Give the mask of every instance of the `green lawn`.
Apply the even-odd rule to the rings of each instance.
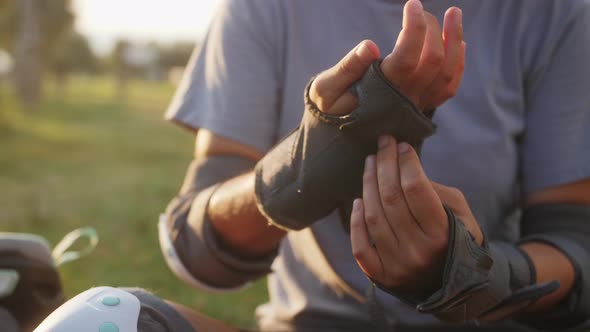
[[[45,236],[54,245],[68,231],[83,226],[94,226],[100,234],[100,245],[89,257],[60,268],[67,295],[71,296],[90,287],[99,285],[138,286],[152,290],[161,296],[184,304],[227,322],[246,327],[252,327],[254,306],[266,300],[265,283],[261,281],[245,291],[229,294],[210,294],[188,287],[176,279],[166,267],[159,250],[156,226],[158,216],[178,190],[192,153],[194,136],[162,120],[162,115],[174,89],[171,85],[160,83],[133,82],[126,102],[116,102],[114,84],[107,78],[76,77],[70,81],[67,97],[57,97],[49,85],[43,104],[34,112],[25,112],[19,107],[6,84],[0,86],[0,231],[29,232]]]

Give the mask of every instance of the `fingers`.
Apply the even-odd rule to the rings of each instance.
[[[445,61],[445,49],[443,43],[441,29],[437,19],[431,13],[425,12],[425,17],[427,24],[427,31],[423,48],[418,64],[415,70],[408,79],[407,87],[404,90],[411,91],[415,91],[417,95],[409,97],[417,103],[421,109],[420,103],[423,98],[422,95],[424,90],[430,86],[441,70],[441,67]]]
[[[474,237],[476,242],[481,245],[483,242],[483,234],[480,227],[472,213],[468,203],[462,192],[459,189],[442,185],[432,181],[431,183],[433,188],[439,197],[443,204],[450,208],[457,217],[459,217],[467,229]]]
[[[455,94],[460,84],[464,67],[464,48],[462,24],[462,11],[458,8],[454,7],[447,10],[442,31],[436,18],[424,10],[419,0],[409,0],[404,8],[404,15],[403,26],[393,51],[382,62],[381,67],[386,77],[421,109],[427,111],[434,109]]]
[[[400,180],[400,170],[398,164],[397,142],[390,136],[381,136],[378,141],[377,166],[377,175],[379,188],[379,194],[384,213],[401,242],[411,241],[420,241],[420,234],[424,232],[419,229],[420,225],[415,220],[406,202]]]
[[[385,75],[390,81],[394,85],[401,88],[404,80],[412,74],[418,64],[426,36],[427,24],[422,4],[417,0],[409,0],[404,7],[403,26],[393,51],[382,61],[381,68]]]
[[[455,73],[450,83],[445,87],[436,89],[434,88],[429,88],[427,93],[430,97],[428,103],[424,103],[425,110],[430,110],[434,109],[446,101],[454,96],[458,90],[463,77],[463,74],[465,66],[465,52],[466,46],[465,42],[462,42],[461,47],[461,58],[455,69]]]
[[[449,91],[453,91],[453,94],[457,91],[459,87],[462,80],[465,67],[465,61],[466,45],[465,41],[462,41],[461,46],[461,55],[459,60],[455,69],[455,74],[452,81],[451,82],[448,86]],[[453,95],[451,94],[446,94],[449,95]]]
[[[389,256],[396,251],[398,244],[397,235],[388,222],[384,213],[380,197],[378,179],[375,156],[371,155],[366,158],[364,174],[363,175],[363,196],[364,218],[368,231],[376,247],[382,255],[382,259],[388,261],[394,258]]]
[[[399,143],[397,147],[398,149],[398,159],[400,171],[400,180],[405,199],[412,214],[420,225],[423,231],[431,238],[436,239],[445,240],[441,245],[446,245],[446,241],[448,234],[448,226],[447,217],[439,197],[434,190],[430,182],[424,172],[417,154],[413,148],[407,143]]]
[[[406,143],[398,144],[390,135],[379,139],[379,149],[376,156],[367,156],[363,181],[363,193],[362,206],[356,201],[351,218],[351,240],[353,244],[353,253],[363,271],[377,281],[389,288],[408,287],[412,289],[430,285],[439,278],[440,272],[448,241],[448,221],[441,202],[422,170],[416,153],[410,149],[404,150]]]
[[[454,96],[460,84],[463,74],[465,58],[465,44],[463,40],[462,11],[458,8],[454,7],[447,10],[445,14],[443,32],[442,34],[444,42],[444,61],[438,74],[427,89],[425,89],[422,99],[429,99],[429,105],[424,105],[425,109],[433,109],[448,99]]]
[[[343,109],[349,112],[356,106],[354,102],[347,108],[342,105],[350,105],[354,97],[346,92],[351,85],[361,78],[371,64],[379,58],[379,50],[375,43],[369,40],[365,40],[359,44],[352,50],[337,64],[331,68],[321,73],[314,81],[310,89],[310,97],[322,111],[331,114],[342,114]],[[332,109],[335,104],[341,105],[337,109]],[[342,96],[347,99],[339,101]]]
[[[366,274],[375,279],[383,279],[384,272],[383,270],[383,266],[376,248],[372,245],[367,228],[365,223],[363,202],[362,199],[356,199],[353,203],[353,207],[351,215],[350,234],[351,238],[352,252],[360,267]]]
[[[438,194],[441,201],[443,203],[456,213],[465,214],[465,211],[469,209],[468,205],[461,191],[458,189],[451,187],[445,186],[441,184],[431,181],[431,184],[436,193]]]

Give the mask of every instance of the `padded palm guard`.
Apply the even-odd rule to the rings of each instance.
[[[277,145],[256,165],[256,193],[259,209],[273,223],[282,228],[298,230],[329,214],[341,204],[347,202],[361,191],[363,166],[365,157],[376,151],[377,137],[386,134],[393,135],[397,140],[408,142],[419,152],[423,140],[434,133],[435,126],[410,100],[389,83],[380,69],[380,62],[374,62],[361,79],[353,87],[359,101],[356,109],[346,116],[334,116],[321,112],[309,96],[311,81],[307,86],[305,94],[306,109],[300,126]]]
[[[413,305],[421,312],[434,314],[444,320],[458,322],[462,322],[474,319],[496,320],[506,318],[518,313],[541,297],[554,291],[560,286],[557,281],[536,285],[535,270],[528,256],[517,247],[511,243],[494,242],[488,243],[485,239],[483,246],[479,246],[460,220],[457,219],[451,210],[445,207],[449,222],[449,241],[441,288],[425,299],[397,292],[393,292],[380,285],[377,286]]]

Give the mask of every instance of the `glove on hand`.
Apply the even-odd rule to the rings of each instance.
[[[274,224],[279,227],[292,230],[302,229],[330,213],[345,202],[350,202],[361,190],[364,159],[371,153],[375,153],[378,137],[385,134],[393,135],[397,140],[409,142],[418,152],[424,139],[434,133],[435,125],[410,100],[389,83],[380,69],[380,61],[371,65],[360,81],[352,87],[358,98],[360,104],[350,114],[342,116],[330,115],[322,112],[309,97],[311,82],[306,86],[305,97],[306,109],[300,126],[278,144],[259,161],[255,169],[256,175],[255,190],[260,211]]]

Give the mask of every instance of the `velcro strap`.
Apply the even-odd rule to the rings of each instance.
[[[530,285],[536,282],[536,272],[533,264],[528,255],[522,251],[519,247],[514,244],[505,242],[493,242],[489,245],[495,248],[505,256],[510,258],[508,262],[510,270],[510,286],[512,290],[516,290],[522,287]]]
[[[447,320],[454,321],[464,321],[478,316],[483,312],[499,302],[499,297],[509,295],[510,289],[503,289],[508,294],[492,294],[487,290],[491,284],[490,276],[491,272],[498,277],[504,277],[505,279],[496,283],[504,283],[508,286],[510,272],[505,261],[501,262],[493,260],[486,240],[483,247],[478,245],[462,223],[449,208],[445,207],[449,222],[449,240],[441,290],[440,289],[423,302],[417,305],[417,309],[422,312],[436,314]],[[477,297],[477,301],[470,300],[475,296]]]
[[[559,284],[555,282],[538,285],[534,283],[534,275],[530,261],[524,252],[518,249],[514,244],[489,242],[485,238],[482,246],[477,244],[462,222],[457,218],[449,208],[445,206],[449,224],[449,239],[445,265],[442,278],[441,288],[420,302],[416,297],[408,296],[400,292],[385,290],[416,306],[418,311],[433,314],[446,321],[461,322],[476,319],[486,319],[494,320],[506,318],[520,312],[539,298],[556,290]]]

